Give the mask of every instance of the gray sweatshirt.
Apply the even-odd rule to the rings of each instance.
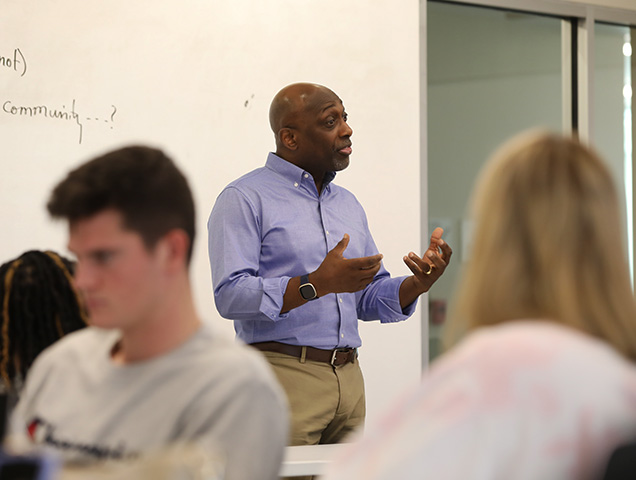
[[[118,338],[118,333],[90,327],[65,337],[41,354],[31,369],[11,423],[33,442],[55,450],[68,462],[130,458],[175,442],[209,442],[211,449],[217,447],[226,458],[226,480],[277,479],[288,433],[288,413],[285,397],[268,365],[258,352],[215,333],[206,324],[191,338],[173,351],[148,361],[122,366],[111,362],[110,352]]]

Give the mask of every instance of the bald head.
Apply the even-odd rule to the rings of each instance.
[[[309,83],[297,83],[286,86],[278,92],[272,101],[270,108],[269,115],[270,125],[272,130],[277,137],[280,130],[286,127],[293,127],[299,118],[299,115],[306,111],[307,107],[313,105],[316,95],[320,93],[332,95],[337,98],[334,92],[327,88],[321,85]]]
[[[330,89],[321,85],[309,83],[295,83],[285,87],[276,94],[270,106],[270,125],[276,137],[276,155],[283,159],[304,169],[312,174],[319,192],[326,172],[340,171],[348,166],[351,152],[351,136],[353,132],[347,123],[347,116],[341,99]]]

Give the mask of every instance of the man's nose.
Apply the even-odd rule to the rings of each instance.
[[[74,282],[77,289],[82,291],[86,291],[91,289],[95,285],[96,278],[95,274],[89,266],[82,262],[78,262],[76,265],[74,275]]]
[[[352,136],[353,132],[352,128],[349,125],[345,120],[343,123],[343,128],[341,132],[341,136],[346,137]]]

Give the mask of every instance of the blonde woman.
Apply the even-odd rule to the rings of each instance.
[[[544,132],[530,132],[514,139],[497,152],[482,172],[474,194],[473,209],[475,224],[471,259],[465,265],[448,333],[454,346],[434,364],[418,387],[403,396],[377,424],[371,425],[332,465],[326,479],[474,479],[595,479],[601,476],[611,451],[620,444],[636,438],[636,307],[623,247],[617,196],[610,174],[597,155],[578,141]]]

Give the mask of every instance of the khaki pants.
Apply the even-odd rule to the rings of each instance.
[[[351,432],[363,426],[366,411],[363,376],[357,359],[353,362],[335,368],[326,363],[299,359],[285,354],[270,352],[262,352],[273,368],[274,372],[287,395],[291,411],[290,445],[307,445],[341,443]]]

